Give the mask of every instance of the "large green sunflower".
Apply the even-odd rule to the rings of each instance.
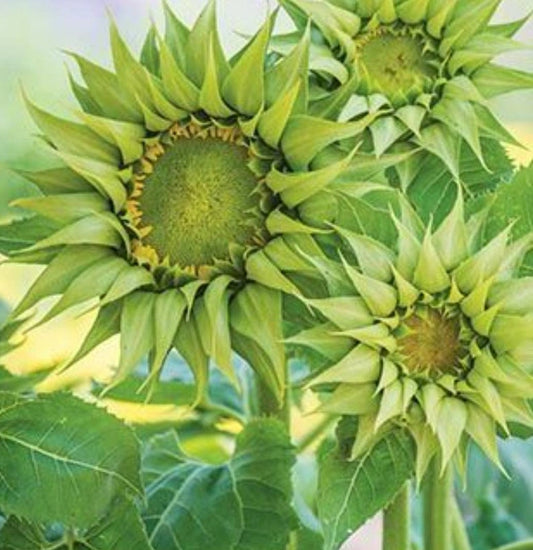
[[[310,269],[295,250],[315,251],[314,230],[299,219],[299,210],[307,200],[334,180],[351,160],[353,152],[315,170],[314,157],[340,140],[356,137],[375,117],[340,125],[307,115],[308,92],[307,79],[309,37],[307,33],[284,60],[271,63],[267,55],[272,19],[228,62],[218,39],[214,1],[209,4],[189,31],[166,6],[167,29],[164,39],[151,29],[139,63],[130,52],[112,23],[111,40],[115,72],[110,72],[75,54],[86,87],[72,80],[73,89],[81,107],[79,124],[58,118],[28,103],[29,110],[55,155],[63,161],[64,167],[25,175],[43,191],[43,197],[20,200],[17,204],[57,221],[59,229],[11,259],[47,266],[11,317],[16,318],[46,296],[63,294],[42,321],[50,319],[70,307],[97,298],[101,310],[74,362],[114,334],[121,333],[121,356],[116,380],[122,380],[146,354],[150,354],[151,380],[156,380],[170,349],[175,346],[194,371],[200,394],[205,386],[210,358],[233,380],[232,349],[240,354],[252,365],[279,399],[284,391],[284,352],[281,333],[282,294],[298,294],[289,274]]]
[[[490,20],[502,0],[281,0],[298,27],[298,32],[277,38],[277,51],[282,55],[304,30],[310,17],[314,28],[310,67],[313,75],[311,80],[312,112],[321,116],[349,119],[381,107],[389,112],[374,122],[369,129],[374,151],[379,155],[399,141],[420,147],[440,157],[457,177],[460,142],[466,142],[484,164],[479,138],[486,137],[509,143],[517,143],[492,114],[489,102],[491,98],[515,90],[533,87],[533,74],[519,71],[492,63],[493,59],[502,53],[525,47],[511,39],[529,17],[509,24],[491,25]]]
[[[365,451],[393,426],[406,426],[418,444],[417,475],[421,479],[431,459],[438,453],[443,469],[454,456],[462,463],[468,442],[475,441],[491,459],[498,463],[496,440],[497,426],[506,433],[511,422],[533,427],[533,415],[527,401],[533,397],[533,350],[531,336],[533,332],[533,278],[515,276],[524,254],[533,247],[533,233],[509,244],[510,227],[485,244],[480,243],[483,212],[465,221],[461,197],[437,230],[425,227],[405,202],[399,219],[392,213],[397,233],[396,246],[391,248],[370,237],[343,229],[337,230],[346,242],[350,260],[342,258],[343,285],[334,297],[308,300],[327,322],[293,338],[292,342],[330,350],[338,358],[311,381],[311,387],[328,392],[322,410],[328,413],[359,416],[358,431],[353,450],[354,457]]]

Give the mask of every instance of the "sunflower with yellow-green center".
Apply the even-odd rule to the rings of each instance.
[[[292,342],[320,349],[321,336],[338,355],[338,359],[311,380],[310,386],[326,395],[322,410],[327,413],[359,417],[353,457],[360,456],[392,427],[407,427],[418,445],[417,475],[420,480],[431,460],[437,455],[444,469],[454,456],[463,465],[469,440],[475,441],[494,462],[499,463],[496,442],[497,429],[508,434],[511,422],[533,427],[533,415],[527,400],[533,398],[533,278],[516,276],[522,259],[533,246],[533,233],[510,244],[510,227],[486,244],[481,242],[483,212],[465,221],[462,200],[460,196],[452,211],[437,229],[426,227],[405,202],[400,219],[392,213],[397,233],[396,246],[390,247],[375,239],[341,228],[337,229],[348,246],[341,259],[347,291],[333,297],[308,300],[327,322],[295,336]]]
[[[99,315],[73,362],[116,333],[121,334],[121,355],[116,380],[121,381],[148,353],[152,380],[157,379],[169,350],[175,347],[191,366],[202,394],[211,358],[233,381],[232,350],[240,353],[252,366],[278,399],[284,392],[284,350],[281,341],[282,295],[299,293],[289,277],[312,269],[295,251],[317,251],[314,234],[321,231],[302,223],[298,212],[308,199],[326,188],[350,163],[354,150],[316,168],[315,157],[344,139],[355,138],[376,116],[343,125],[313,117],[308,112],[308,33],[285,59],[270,63],[267,54],[273,18],[228,62],[218,39],[214,1],[210,2],[191,29],[184,26],[166,5],[167,30],[164,39],[152,28],[138,62],[123,41],[114,23],[110,26],[114,73],[75,54],[85,86],[72,79],[73,90],[81,106],[80,123],[60,119],[27,102],[31,114],[55,156],[64,163],[60,168],[25,175],[43,191],[42,197],[21,200],[17,203],[57,222],[59,229],[11,259],[47,266],[12,315],[13,320],[48,295],[63,295],[41,322],[52,318],[71,307],[98,298]]]
[[[333,118],[340,117],[344,120],[358,117],[379,107],[388,111],[369,127],[369,140],[375,153],[381,155],[398,142],[426,150],[442,159],[454,175],[458,177],[459,147],[465,141],[484,165],[484,159],[480,139],[485,137],[508,143],[517,143],[495,117],[488,102],[491,98],[511,91],[533,87],[533,74],[494,64],[492,60],[500,54],[526,47],[512,38],[528,19],[499,25],[489,23],[502,0],[282,0],[281,4],[285,7],[298,27],[298,32],[276,38],[276,49],[282,56],[304,30],[310,19],[314,28],[310,66],[312,73],[311,81],[312,113]]]

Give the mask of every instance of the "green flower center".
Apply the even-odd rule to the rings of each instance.
[[[261,194],[258,190],[260,182],[249,167],[249,151],[240,134],[233,131],[212,128],[204,133],[174,136],[170,144],[153,164],[153,172],[145,178],[137,204],[140,217],[137,228],[146,235],[142,239],[143,247],[152,249],[160,260],[168,259],[172,265],[196,268],[205,265],[211,265],[217,260],[231,260],[230,250],[236,246],[257,245],[260,233],[264,228],[264,215],[260,212]]]
[[[461,331],[460,319],[458,316],[448,317],[441,312],[433,309],[429,309],[423,314],[415,314],[406,319],[403,323],[402,328],[403,335],[398,339],[398,346],[404,363],[412,373],[421,373],[427,371],[436,375],[454,372],[461,367],[461,361],[467,350],[460,337]]]
[[[430,92],[437,74],[436,63],[436,54],[431,54],[423,37],[413,33],[398,34],[393,28],[383,27],[365,34],[356,40],[357,52],[355,62],[361,82],[362,91],[366,93],[382,93],[394,104],[400,104],[412,101],[423,92]]]

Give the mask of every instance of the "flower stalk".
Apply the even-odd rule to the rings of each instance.
[[[393,502],[384,512],[383,550],[393,549],[398,550],[410,550],[410,487],[407,483],[398,494]]]
[[[434,460],[428,472],[424,494],[424,537],[426,550],[453,550],[452,539],[453,515],[454,502],[453,493],[453,469],[449,467],[441,474],[438,461]]]

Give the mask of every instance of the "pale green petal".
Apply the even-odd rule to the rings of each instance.
[[[348,330],[359,327],[367,326],[373,322],[374,318],[368,309],[362,298],[349,296],[350,297],[335,297],[311,300],[306,300],[307,304],[316,309],[330,321],[336,325],[342,330]]]
[[[373,396],[375,389],[375,384],[355,385],[341,384],[318,410],[319,412],[344,415],[359,415],[366,414],[373,411],[377,408],[377,403]]]
[[[468,410],[465,403],[458,399],[451,397],[445,397],[440,403],[436,423],[436,434],[439,440],[442,450],[442,469],[444,470],[458,446],[467,424]]]
[[[422,244],[418,260],[413,276],[413,283],[418,288],[433,294],[441,292],[449,288],[451,283],[450,278],[445,268],[433,243],[431,235],[431,228],[429,227]]]
[[[403,410],[403,389],[401,381],[395,381],[384,389],[380,399],[380,405],[375,427],[376,430],[388,421],[401,415]]]

